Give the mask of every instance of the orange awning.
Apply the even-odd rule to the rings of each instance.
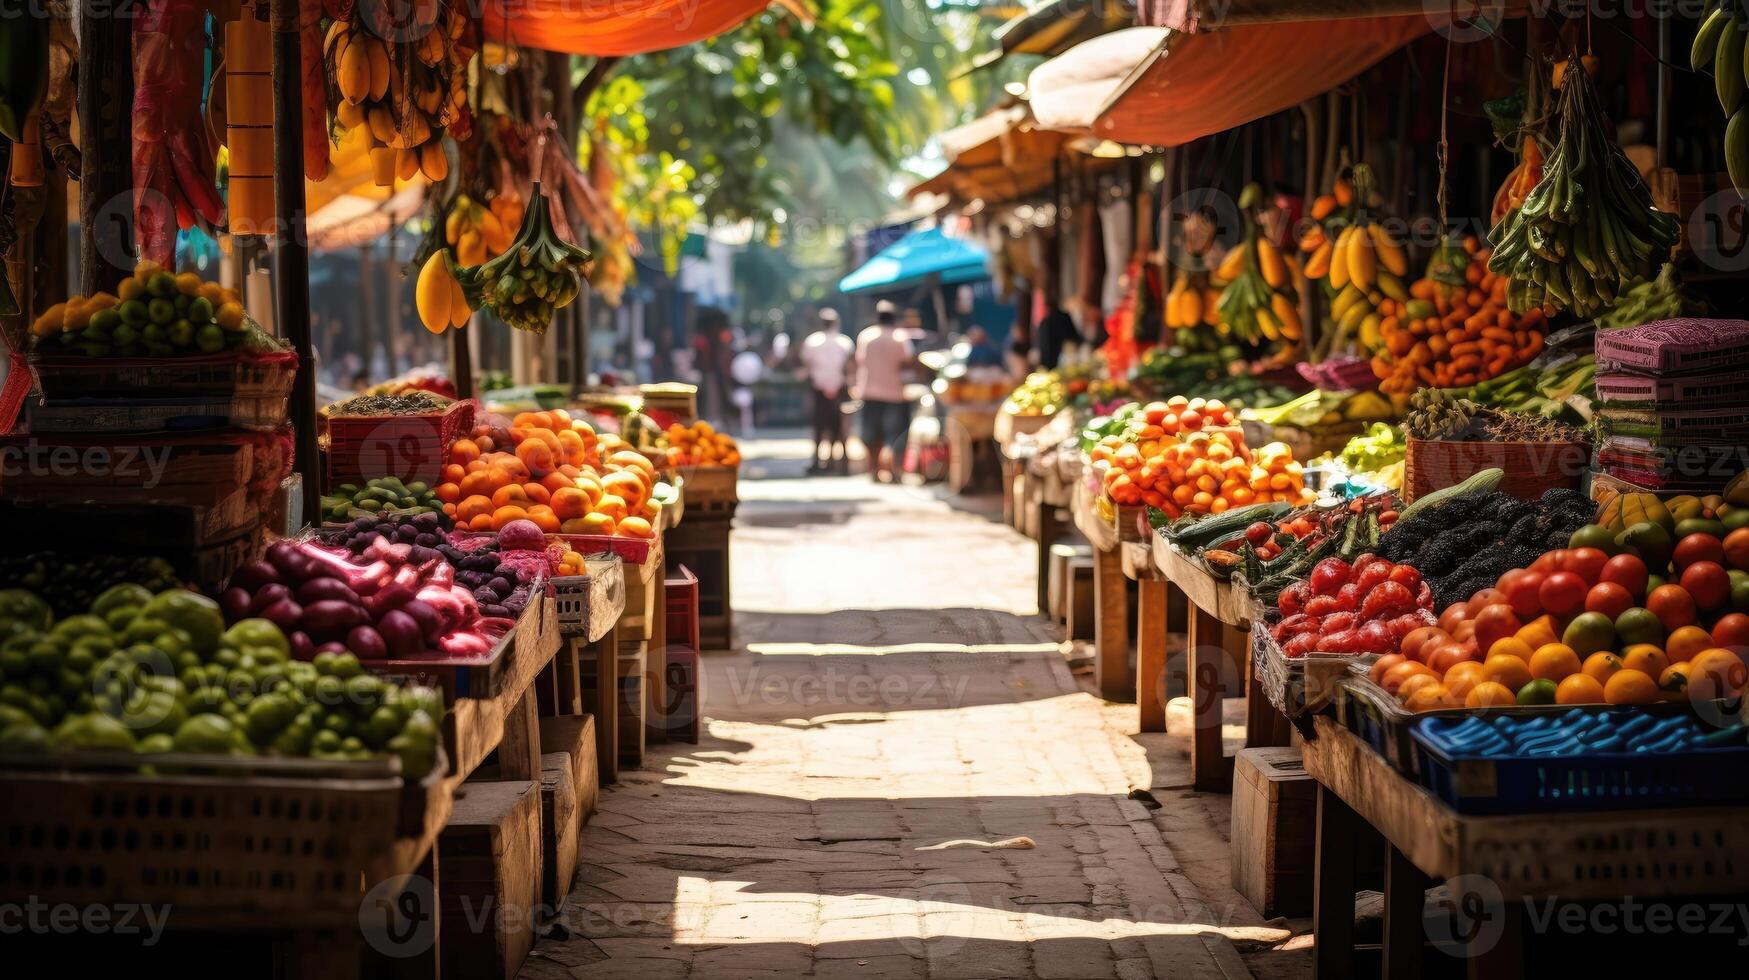
[[[1094,120],[1093,134],[1118,142],[1166,147],[1180,145],[1289,108],[1351,79],[1433,28],[1427,15],[1417,15],[1242,24],[1201,33],[1173,35],[1121,85]]]
[[[680,47],[721,34],[764,10],[770,0],[530,0],[486,0],[481,14],[486,40],[558,52],[602,56],[625,56]]]

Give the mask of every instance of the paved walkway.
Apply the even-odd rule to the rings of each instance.
[[[522,970],[524,978],[809,977],[1052,978],[1245,977],[1232,941],[1262,938],[1263,931],[1205,905],[1149,809],[1130,792],[1156,786],[1148,755],[1125,730],[1134,717],[1080,692],[1047,628],[1033,616],[1032,546],[1001,524],[947,507],[929,490],[874,486],[861,478],[795,479],[793,462],[753,459],[745,472],[735,542],[738,650],[706,656],[708,736],[698,745],[659,745],[645,770],[623,774],[584,831],[582,867],[559,933],[540,942]],[[794,446],[749,446],[754,457]]]

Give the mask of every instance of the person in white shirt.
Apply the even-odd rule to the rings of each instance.
[[[845,399],[847,368],[856,351],[853,342],[841,332],[839,315],[834,309],[824,308],[819,313],[819,329],[803,342],[799,357],[811,389],[813,448],[813,457],[809,469],[810,473],[824,472],[835,466],[848,468],[844,417],[842,409]]]
[[[876,322],[863,330],[857,339],[858,396],[862,401],[862,438],[868,457],[869,473],[879,483],[896,478],[909,423],[910,408],[903,398],[904,372],[914,359],[907,335],[898,325],[896,310],[891,303],[883,300],[876,305]],[[883,464],[882,449],[890,451],[891,461]]]

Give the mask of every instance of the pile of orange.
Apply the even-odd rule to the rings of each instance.
[[[1221,513],[1232,507],[1271,501],[1302,504],[1310,501],[1301,466],[1284,443],[1272,443],[1250,453],[1237,429],[1217,428],[1170,434],[1143,415],[1129,432],[1105,437],[1091,452],[1092,460],[1107,463],[1103,479],[1106,495],[1119,504],[1153,506],[1174,519],[1185,513]]]
[[[585,420],[573,419],[563,410],[518,413],[506,433],[489,431],[454,441],[436,495],[456,524],[474,530],[498,530],[513,520],[528,519],[547,533],[611,535],[646,538],[654,536],[654,523],[659,507],[651,497],[657,478],[653,465],[641,454],[625,448],[617,437],[597,436]],[[511,449],[498,448],[506,435]]]
[[[718,432],[707,421],[699,420],[688,426],[675,423],[666,430],[667,456],[670,466],[738,466],[741,458],[736,441],[728,435]]]

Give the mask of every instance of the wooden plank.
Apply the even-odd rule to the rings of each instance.
[[[439,843],[444,880],[438,904],[443,918],[442,971],[453,976],[512,980],[534,942],[535,913],[540,897],[542,867],[539,784],[523,780],[466,783],[457,796],[456,807]]]
[[[1168,584],[1161,578],[1145,578],[1138,581],[1137,664],[1135,684],[1140,732],[1166,732],[1165,702],[1167,639],[1170,630],[1167,593]]]
[[[613,684],[596,684],[594,691],[595,696],[592,704],[595,727],[599,781],[604,784],[616,782],[619,765],[619,716],[617,690]],[[593,659],[598,677],[611,673],[611,665],[617,657],[619,631],[617,625],[599,640],[587,645],[579,645],[584,654]]]
[[[1195,564],[1178,549],[1157,534],[1151,544],[1156,567],[1186,594],[1187,599],[1228,625],[1249,627],[1253,605],[1248,601],[1240,602],[1231,584],[1214,578],[1207,570]]]
[[[1314,832],[1317,784],[1306,774],[1298,752],[1287,747],[1243,750],[1235,759],[1230,840],[1230,878],[1233,888],[1264,916],[1299,916],[1310,912],[1315,843]]]
[[[596,745],[596,728],[593,715],[580,715],[540,719],[540,733],[543,755],[562,751],[570,757],[572,780],[577,800],[577,822],[580,827],[595,810],[599,797],[599,776]]]
[[[1231,785],[1231,758],[1224,755],[1222,736],[1222,709],[1225,692],[1220,662],[1227,654],[1222,644],[1223,624],[1208,611],[1193,604],[1190,611],[1187,638],[1187,676],[1193,713],[1191,768],[1193,786],[1200,791],[1227,791]]]
[[[647,742],[665,742],[668,736],[667,706],[670,699],[667,687],[667,649],[668,645],[666,577],[664,573],[652,581],[649,587],[652,608],[650,634],[646,667],[644,671],[645,700],[647,707],[645,717],[645,737]]]
[[[571,753],[563,751],[542,754],[540,777],[542,854],[541,899],[545,906],[556,909],[569,891],[576,870],[581,822],[577,814],[578,803]]]
[[[518,626],[517,638],[503,659],[508,660],[499,671],[495,696],[484,698],[457,698],[443,722],[446,750],[449,754],[455,781],[465,780],[499,744],[504,735],[506,723],[527,694],[532,697],[531,686],[561,645],[557,630],[553,622],[549,603],[542,603],[548,607],[547,612],[535,614],[535,626]],[[530,760],[523,778],[530,778],[538,770]]]
[[[1317,795],[1313,928],[1315,947],[1313,976],[1319,980],[1353,976],[1353,938],[1355,894],[1354,836],[1361,824],[1354,811],[1334,792],[1320,783]]]
[[[1161,577],[1153,559],[1151,546],[1147,542],[1139,541],[1122,541],[1119,547],[1121,567],[1125,577],[1133,581],[1141,581],[1145,579]]]
[[[1252,637],[1248,630],[1244,638],[1244,654],[1242,674],[1245,680],[1246,714],[1246,743],[1248,747],[1285,746],[1291,742],[1291,730],[1286,719],[1268,699],[1263,690],[1252,652]]]
[[[1428,880],[1398,849],[1388,844],[1384,883],[1383,956],[1384,977],[1412,980],[1419,976],[1424,943],[1423,911]]]
[[[1116,550],[1101,550],[1096,547],[1094,554],[1094,577],[1095,599],[1094,635],[1096,684],[1098,692],[1105,700],[1120,701],[1131,699],[1133,678],[1129,662],[1130,642],[1128,619],[1128,581],[1122,574],[1120,556]]]
[[[505,718],[502,737],[496,751],[500,772],[503,778],[519,780],[539,780],[540,757],[537,698],[535,691],[530,687],[515,703]]]
[[[1037,523],[1037,569],[1038,573],[1037,588],[1037,608],[1041,613],[1050,609],[1049,594],[1049,572],[1052,546],[1062,534],[1063,524],[1059,516],[1059,505],[1040,498],[1033,501],[1034,516]]]

